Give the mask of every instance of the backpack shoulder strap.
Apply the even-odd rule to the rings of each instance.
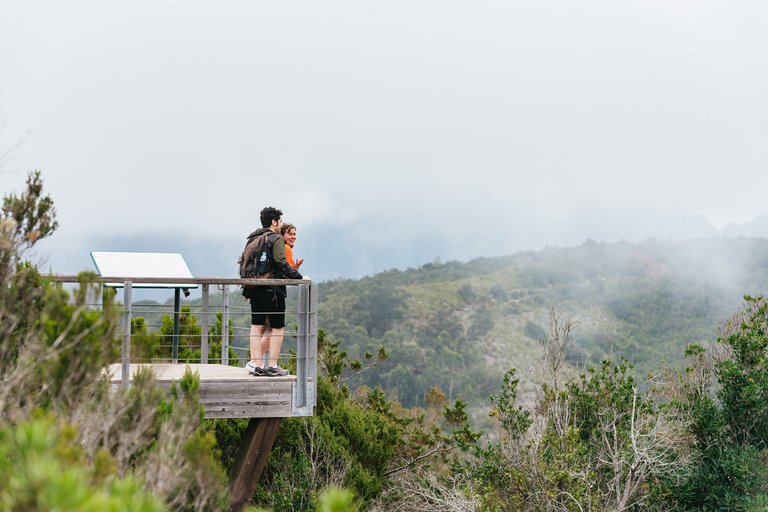
[[[268,247],[271,249],[277,237],[281,236],[280,235],[276,233],[269,231],[271,232],[264,233],[267,238]]]
[[[269,265],[272,270],[273,274],[275,273],[275,267],[272,254],[273,246],[275,241],[280,235],[276,233],[270,231],[264,234],[267,238],[267,254]]]

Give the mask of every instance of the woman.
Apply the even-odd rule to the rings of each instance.
[[[305,259],[294,260],[293,258],[292,251],[297,237],[296,232],[296,227],[290,223],[283,223],[281,229],[281,235],[285,242],[286,258],[291,267],[297,270]]]

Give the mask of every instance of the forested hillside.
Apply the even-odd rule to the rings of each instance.
[[[512,366],[524,367],[527,357],[539,357],[535,341],[545,336],[549,309],[554,306],[580,323],[574,334],[576,344],[569,357],[569,364],[597,364],[607,356],[616,361],[623,357],[635,364],[635,372],[655,371],[664,361],[673,366],[683,359],[685,341],[713,342],[718,321],[736,311],[745,293],[756,293],[768,288],[768,240],[753,238],[703,239],[680,242],[650,240],[640,243],[600,244],[590,241],[576,248],[549,248],[539,252],[522,252],[507,257],[481,258],[467,262],[428,263],[417,269],[394,270],[357,280],[340,280],[321,284],[320,323],[332,339],[342,338],[353,360],[384,345],[391,355],[378,369],[359,376],[368,386],[380,386],[407,407],[423,404],[423,396],[437,384],[451,398],[460,394],[470,403],[487,403],[487,397],[500,386],[503,373]]]

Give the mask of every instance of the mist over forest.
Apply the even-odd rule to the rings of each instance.
[[[455,206],[464,203],[457,197],[449,197],[431,207],[431,216],[415,215],[420,209],[377,211],[358,216],[351,215],[319,220],[308,226],[299,225],[297,243],[294,253],[306,260],[301,270],[318,283],[339,278],[356,279],[387,270],[414,268],[433,261],[468,261],[474,258],[507,255],[522,251],[541,250],[547,247],[576,247],[588,240],[611,243],[622,241],[637,242],[649,239],[681,241],[696,238],[768,237],[768,214],[763,214],[744,224],[731,224],[718,231],[704,219],[681,210],[644,210],[626,207],[583,207],[562,218],[538,211],[531,204],[470,197],[468,208]],[[245,219],[240,212],[236,222],[243,227],[240,237],[200,231],[174,232],[164,229],[161,222],[153,229],[144,226],[135,234],[92,233],[84,236],[69,233],[64,225],[59,235],[39,243],[38,254],[47,262],[42,266],[59,273],[77,272],[86,269],[95,269],[89,255],[91,250],[183,253],[194,276],[237,276],[237,261],[249,233],[258,226],[257,214]],[[291,222],[290,212],[286,212],[283,220]]]

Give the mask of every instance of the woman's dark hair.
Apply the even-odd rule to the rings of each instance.
[[[272,221],[279,221],[283,214],[282,211],[273,207],[266,207],[261,210],[260,214],[260,218],[261,222],[263,228],[267,228],[271,227]]]
[[[283,223],[281,227],[281,233],[280,231],[281,236],[283,235],[291,229],[296,229],[295,225],[294,225],[290,223]]]

